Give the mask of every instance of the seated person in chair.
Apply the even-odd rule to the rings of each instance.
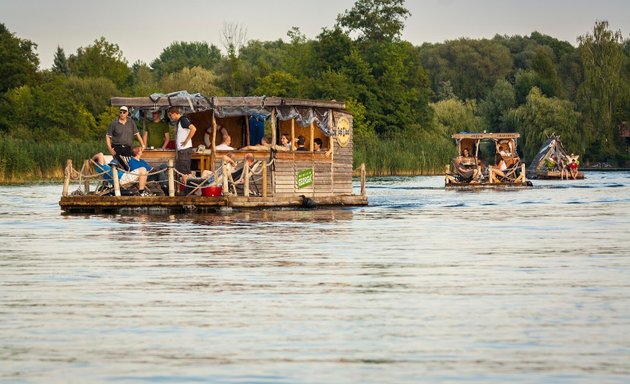
[[[480,161],[474,157],[470,155],[470,152],[468,148],[464,148],[462,155],[458,156],[454,163],[455,169],[457,173],[461,178],[464,182],[478,181],[481,179],[482,171],[480,165]]]
[[[140,168],[132,172],[124,172],[118,168],[117,173],[120,186],[138,182],[138,189],[141,196],[148,196],[151,194],[145,190],[147,179],[147,170],[143,168]],[[103,153],[97,153],[92,158],[98,171],[101,172],[106,172],[103,177],[106,180],[113,183],[113,178],[112,167],[106,163]]]

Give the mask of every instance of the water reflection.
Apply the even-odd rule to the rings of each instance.
[[[628,382],[630,353],[630,236],[630,175],[626,173],[598,173],[578,182],[536,182],[536,188],[519,191],[445,192],[442,177],[369,179],[370,206],[358,208],[242,211],[193,215],[128,214],[120,215],[63,215],[57,205],[60,189],[56,186],[0,187],[0,359],[0,382],[54,382],[76,377],[83,382],[380,383],[451,382]]]

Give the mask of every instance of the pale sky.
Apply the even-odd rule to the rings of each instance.
[[[314,39],[324,27],[333,28],[337,15],[354,6],[355,0],[231,0],[190,0],[186,1],[140,0],[0,0],[0,22],[19,38],[28,39],[36,43],[41,68],[50,68],[57,46],[61,46],[69,56],[80,47],[86,47],[102,36],[112,43],[118,44],[129,64],[139,60],[148,64],[160,55],[163,49],[175,41],[205,41],[222,49],[220,36],[224,23],[238,24],[247,30],[247,39],[267,41],[281,39],[288,41],[287,32],[296,25],[307,38]],[[427,42],[435,43],[465,37],[474,39],[491,38],[496,34],[507,35],[527,35],[536,31],[576,45],[576,37],[592,31],[595,20],[607,20],[613,30],[621,30],[625,39],[630,36],[630,0],[407,0],[405,6],[413,14],[406,20],[403,39],[417,45]]]

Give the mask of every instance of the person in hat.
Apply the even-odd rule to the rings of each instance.
[[[118,118],[111,122],[107,129],[106,136],[106,143],[109,153],[122,165],[128,170],[127,163],[121,156],[129,157],[133,156],[132,152],[133,138],[136,137],[143,149],[145,144],[140,134],[134,121],[129,116],[129,109],[125,106],[121,106],[119,110],[119,114]]]
[[[143,137],[145,144],[150,148],[158,148],[165,149],[169,146],[170,138],[171,137],[168,124],[162,121],[161,116],[161,111],[158,109],[152,111],[152,120],[146,124],[146,126]]]

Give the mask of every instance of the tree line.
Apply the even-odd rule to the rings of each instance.
[[[0,23],[0,140],[29,143],[43,140],[62,143],[102,141],[106,127],[117,115],[107,103],[112,96],[138,96],[182,90],[220,96],[268,95],[290,97],[345,100],[354,117],[355,157],[376,174],[439,172],[455,153],[450,135],[461,131],[520,132],[523,154],[526,160],[531,159],[547,136],[553,133],[560,134],[568,151],[582,154],[585,161],[605,161],[622,165],[628,160],[628,146],[620,134],[620,127],[630,119],[630,40],[624,39],[620,31],[612,31],[606,21],[596,21],[592,30],[577,37],[577,46],[537,32],[527,36],[496,36],[491,39],[461,39],[417,46],[400,38],[409,14],[402,0],[357,0],[352,8],[339,14],[333,26],[323,28],[315,38],[309,40],[296,26],[288,31],[286,40],[266,41],[247,39],[245,30],[238,25],[223,24],[221,48],[203,41],[174,42],[150,63],[138,62],[129,65],[118,45],[102,37],[70,54],[58,46],[51,69],[40,70],[34,42],[18,37]],[[0,178],[5,174],[8,154],[6,149],[0,156]]]

